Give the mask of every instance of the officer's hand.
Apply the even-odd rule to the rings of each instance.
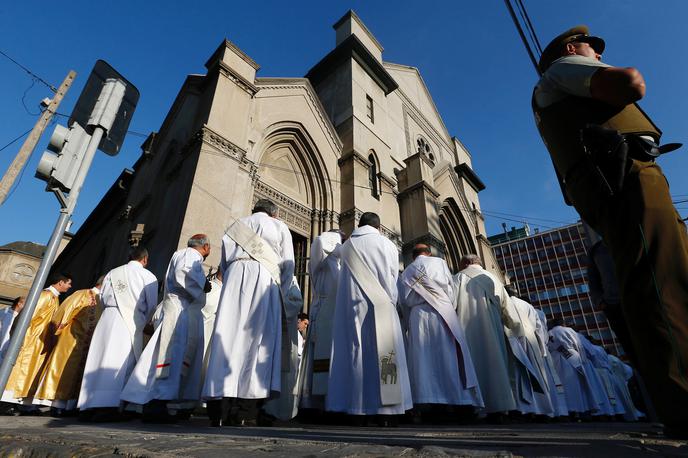
[[[209,293],[212,289],[212,286],[210,282],[206,279],[205,285],[204,287],[204,291],[205,293]]]

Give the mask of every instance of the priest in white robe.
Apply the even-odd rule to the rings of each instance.
[[[145,268],[148,263],[148,251],[141,245],[133,249],[128,263],[109,272],[104,279],[101,293],[102,313],[94,332],[88,352],[77,406],[81,411],[80,417],[85,420],[104,422],[120,419],[119,411],[121,393],[141,353],[143,344],[143,328],[156,308],[158,284],[155,276]]]
[[[25,301],[25,297],[16,297],[10,305],[0,311],[0,363],[4,358],[5,354],[9,345],[11,331],[13,323],[23,308]]]
[[[550,398],[553,408],[553,417],[563,417],[568,416],[568,408],[566,403],[565,388],[554,365],[554,363],[548,347],[549,339],[549,335],[547,325],[547,320],[544,312],[538,309],[536,312],[536,333],[545,365],[547,376]]]
[[[338,287],[339,275],[341,267],[339,248],[343,240],[343,233],[338,230],[333,230],[317,236],[311,246],[309,269],[312,302],[310,307],[309,322],[302,360],[300,378],[300,407],[304,409],[316,409],[322,411],[325,407],[325,398],[327,394],[331,350],[334,313]]]
[[[421,414],[440,405],[459,405],[480,407],[484,406],[471,356],[464,332],[456,313],[452,284],[453,278],[445,260],[431,256],[429,245],[417,244],[413,250],[414,261],[402,272],[401,276],[399,301],[408,317],[407,352],[410,379],[414,406],[421,408]]]
[[[596,400],[591,387],[584,367],[585,361],[585,352],[576,331],[563,325],[562,320],[553,320],[551,329],[549,330],[550,340],[548,346],[554,362],[555,367],[564,386],[567,406],[570,414],[575,414],[579,415],[588,412],[593,412],[598,409]]]
[[[608,354],[608,358],[612,375],[612,381],[616,394],[617,401],[624,407],[623,419],[627,421],[636,421],[645,415],[637,409],[633,402],[632,397],[628,388],[628,382],[633,376],[633,368],[614,355]]]
[[[288,294],[294,271],[294,257],[291,233],[285,223],[277,219],[277,206],[269,199],[260,199],[255,204],[252,215],[236,221],[229,227],[223,237],[221,263],[225,280],[216,318],[207,371],[202,394],[207,404],[212,426],[233,425],[257,425],[259,409],[265,400],[281,391],[281,370],[289,371],[291,345],[286,334],[286,318],[283,314],[282,297]]]
[[[609,379],[609,365],[605,350],[592,343],[586,336],[579,332],[578,335],[586,355],[585,369],[594,391],[598,406],[598,409],[592,414],[598,416],[611,416],[615,415],[615,408],[616,400],[615,393]]]
[[[174,421],[177,410],[190,411],[200,402],[201,382],[203,371],[203,319],[199,299],[212,289],[203,269],[203,262],[210,253],[210,242],[206,234],[196,234],[188,240],[187,247],[174,253],[167,269],[161,321],[145,348],[121,395],[122,401],[142,406],[142,420],[148,422],[165,422]]]
[[[511,317],[519,322],[518,332],[512,332],[507,328],[505,329],[514,354],[518,362],[511,367],[514,378],[514,390],[519,411],[524,414],[552,416],[554,412],[552,404],[545,365],[536,333],[537,315],[533,306],[519,297],[514,287],[510,285],[505,288],[510,296]]]
[[[399,258],[397,246],[379,232],[380,222],[378,215],[367,211],[361,217],[357,228],[340,250],[342,262],[335,309],[332,351],[325,410],[353,415],[384,415],[379,420],[385,426],[395,421],[388,415],[399,415],[412,408],[412,398],[402,331],[398,315],[396,311]]]
[[[465,332],[485,405],[484,412],[491,415],[495,421],[501,421],[501,416],[517,408],[509,373],[510,358],[514,358],[506,347],[504,327],[514,329],[518,326],[509,315],[508,304],[508,295],[500,281],[493,275],[483,268],[480,258],[473,253],[462,257],[460,266],[461,270],[454,278],[457,294],[457,313]]]

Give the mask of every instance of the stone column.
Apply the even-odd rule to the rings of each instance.
[[[404,160],[406,167],[397,174],[399,191],[397,198],[399,206],[402,236],[404,243],[402,247],[402,256],[405,267],[412,261],[411,253],[414,245],[418,243],[424,243],[430,246],[434,255],[444,257],[445,251],[445,245],[441,237],[438,212],[438,201],[439,193],[435,191],[431,160],[423,153],[417,153]]]

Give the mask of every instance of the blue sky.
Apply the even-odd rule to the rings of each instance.
[[[385,48],[384,60],[419,67],[450,133],[460,138],[472,154],[474,168],[488,188],[480,194],[489,234],[500,231],[502,221],[514,226],[526,218],[530,226],[544,229],[577,220],[575,212],[563,204],[550,161],[534,126],[529,101],[536,76],[502,0],[444,1],[265,1],[147,2],[117,1],[98,10],[99,2],[73,1],[61,4],[27,0],[2,2],[0,6],[0,49],[56,86],[71,68],[78,72],[77,80],[59,111],[69,114],[96,59],[106,60],[139,88],[142,97],[129,129],[145,134],[158,129],[187,73],[204,73],[204,62],[226,36],[262,66],[258,76],[302,76],[335,45],[332,24],[350,8],[354,9]],[[645,77],[648,90],[642,105],[664,132],[664,142],[688,142],[688,118],[685,107],[688,97],[688,39],[684,33],[688,0],[586,0],[575,3],[550,0],[523,0],[543,46],[554,36],[571,26],[584,23],[608,42],[603,60],[613,65],[637,67]],[[0,244],[20,239],[46,243],[57,216],[58,204],[52,195],[44,192],[44,183],[33,177],[36,165],[53,129],[48,127],[12,196],[0,209]],[[0,148],[33,126],[40,99],[50,96],[50,91],[0,55]],[[131,166],[139,155],[143,138],[130,133],[118,157],[96,156],[75,213],[73,231],[81,224],[123,168]],[[688,200],[688,147],[661,159],[675,201]],[[3,174],[22,141],[0,152],[0,169]],[[677,205],[683,217],[688,216],[688,201]],[[495,217],[495,212],[518,216]]]

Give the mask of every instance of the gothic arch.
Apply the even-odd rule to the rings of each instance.
[[[458,272],[460,258],[466,254],[473,253],[477,253],[476,245],[473,240],[472,234],[459,206],[455,200],[451,197],[446,199],[442,203],[439,215],[440,230],[445,243],[445,250],[446,260],[452,272]]]

